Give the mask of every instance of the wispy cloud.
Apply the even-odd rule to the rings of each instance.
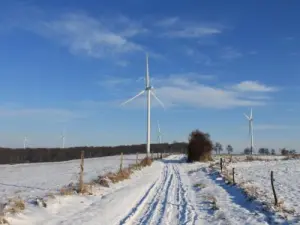
[[[165,18],[161,20],[158,21],[158,23],[157,21],[155,25],[161,27],[167,27],[172,26],[179,22],[179,18],[177,17],[168,17],[170,18]]]
[[[247,80],[249,81],[244,81],[237,84],[233,86],[233,89],[240,91],[247,92],[271,92],[278,91],[278,88],[264,85],[265,84],[262,84],[257,81],[251,81]]]
[[[225,28],[222,24],[205,22],[199,23],[194,22],[184,21],[177,17],[173,17],[169,18],[166,18],[160,21],[158,21],[156,25],[164,28],[164,33],[163,31],[162,36],[174,38],[197,38],[214,35],[221,34]]]
[[[229,90],[225,88],[216,87],[204,84],[196,80],[183,75],[175,77],[173,76],[169,76],[159,81],[155,87],[157,94],[166,105],[168,107],[185,106],[197,108],[201,107],[204,108],[213,108],[220,109],[237,107],[246,106],[262,106],[268,103],[262,99],[251,99],[243,95],[243,92],[236,90]],[[134,103],[133,101],[131,104],[136,107],[139,105],[144,105],[144,100],[145,99],[141,98]],[[159,106],[153,99],[154,105],[152,106]]]
[[[221,50],[220,58],[227,60],[233,60],[239,58],[240,58],[244,55],[242,53],[232,47],[226,47]]]
[[[147,30],[133,23],[128,19],[127,21],[124,16],[120,21],[120,23],[116,23],[120,20],[112,20],[110,24],[104,20],[106,23],[82,13],[81,14],[71,13],[61,15],[58,19],[45,21],[39,21],[32,29],[36,32],[46,37],[54,39],[70,49],[71,52],[75,54],[83,53],[89,56],[100,58],[106,57],[143,50],[142,46],[130,40],[129,38],[145,32]]]
[[[202,64],[207,66],[211,66],[213,64],[212,61],[211,57],[206,54],[195,49],[190,47],[185,47],[184,46],[183,51],[187,56],[192,57],[195,62],[199,64]]]

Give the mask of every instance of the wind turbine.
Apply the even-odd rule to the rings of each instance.
[[[159,121],[157,121],[158,129],[158,141],[160,145],[162,142],[162,133],[161,133]]]
[[[253,118],[252,109],[251,107],[250,116],[249,116],[245,114],[244,114],[246,118],[249,122],[249,127],[250,143],[250,150],[252,155],[253,153],[253,145],[254,147],[253,140]]]
[[[121,105],[124,105],[140,96],[141,95],[145,93],[146,93],[147,99],[147,156],[148,158],[150,154],[150,150],[151,126],[151,95],[153,95],[153,96],[163,108],[165,108],[163,103],[161,101],[156,95],[153,90],[154,90],[150,83],[149,69],[148,58],[148,54],[146,54],[146,66],[145,85],[145,89],[138,93],[137,95],[122,103]]]
[[[61,135],[62,143],[62,148],[65,148],[65,130],[63,130],[63,134]]]
[[[27,137],[25,135],[24,139],[23,144],[24,149],[26,149],[28,141]]]

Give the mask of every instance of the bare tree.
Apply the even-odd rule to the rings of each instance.
[[[229,144],[226,148],[226,149],[229,155],[230,154],[233,152],[233,147],[230,145]]]

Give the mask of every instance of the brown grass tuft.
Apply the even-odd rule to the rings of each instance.
[[[4,218],[4,216],[0,216],[0,224],[1,224],[5,225],[3,224],[9,225],[10,225],[10,224],[7,219]]]
[[[122,170],[116,173],[111,173],[107,175],[107,177],[112,183],[116,183],[130,178],[131,170],[129,169],[125,169],[123,170]]]
[[[23,199],[22,201],[22,199],[18,197],[19,198],[14,198],[9,200],[9,206],[6,210],[6,212],[8,212],[12,214],[15,214],[20,212],[24,210],[25,208],[25,203]]]
[[[140,163],[141,166],[143,167],[150,166],[152,163],[153,162],[151,158],[147,157],[143,159]]]
[[[77,193],[78,187],[78,186],[73,183],[68,184],[70,185],[65,186],[60,189],[60,194],[63,195],[73,195]]]

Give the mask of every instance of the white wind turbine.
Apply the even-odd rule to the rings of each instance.
[[[25,136],[23,141],[23,145],[24,149],[26,149],[28,141],[27,137]]]
[[[252,155],[253,153],[253,149],[254,145],[253,140],[253,118],[252,109],[251,107],[250,116],[249,116],[245,114],[244,114],[246,118],[249,122],[249,127],[250,143],[250,151]]]
[[[63,132],[61,136],[62,142],[62,148],[65,148],[65,130],[63,130]]]
[[[160,127],[159,121],[157,121],[158,129],[158,141],[160,145],[162,142],[162,135]]]
[[[124,105],[138,97],[146,92],[147,100],[147,156],[151,155],[150,154],[150,150],[151,126],[151,93],[153,96],[159,103],[163,108],[165,108],[163,103],[161,101],[156,95],[153,91],[155,89],[151,86],[150,82],[149,69],[148,58],[148,54],[146,54],[146,68],[145,85],[145,89],[132,98],[122,103],[121,105]]]

